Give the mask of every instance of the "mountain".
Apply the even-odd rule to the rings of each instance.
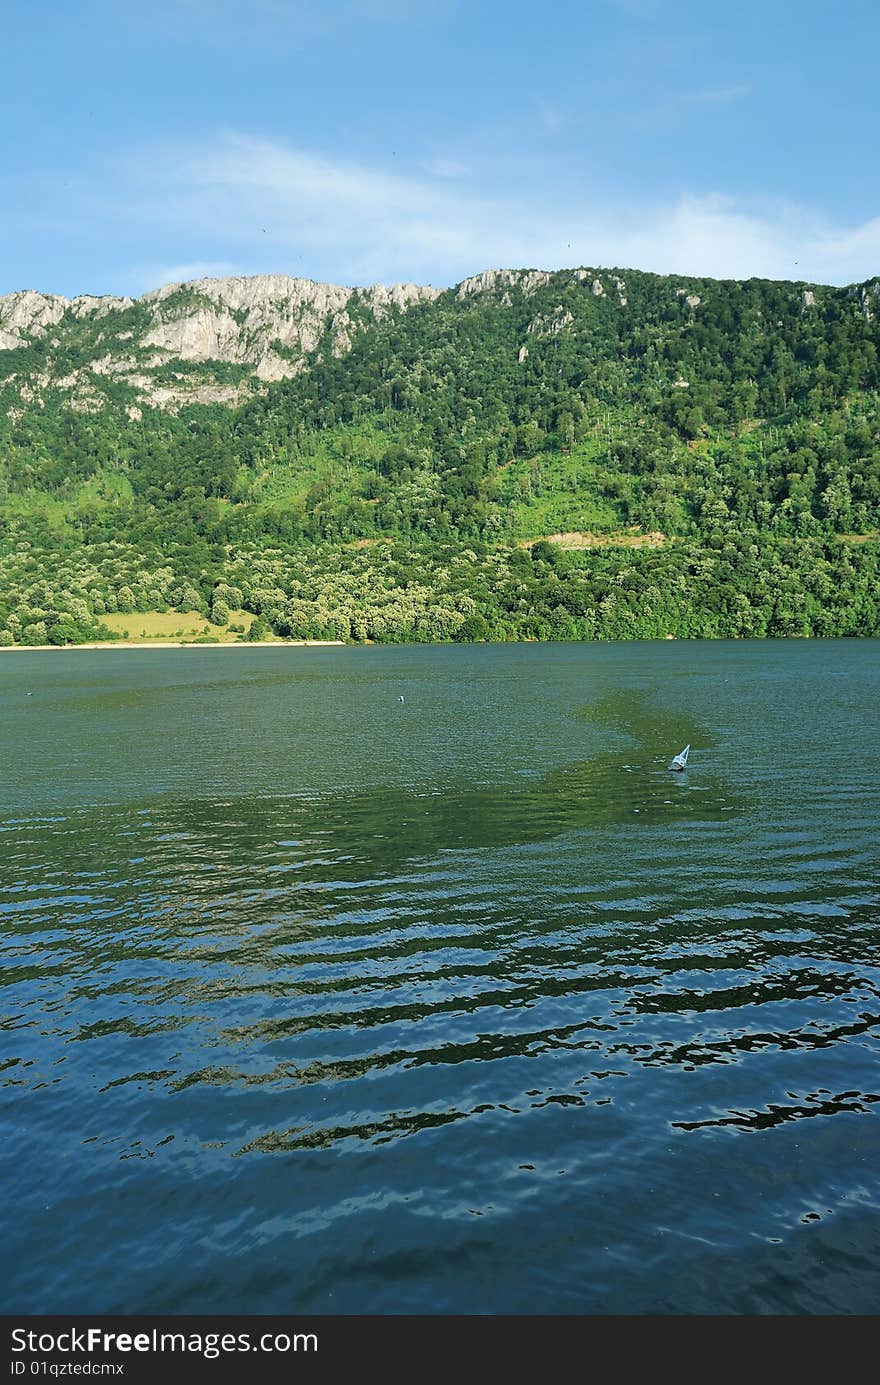
[[[19,377],[25,403],[33,403],[48,387],[62,393],[73,410],[94,413],[113,397],[107,385],[117,383],[131,392],[130,412],[145,404],[171,410],[193,403],[239,404],[258,383],[293,377],[319,349],[339,356],[349,351],[354,333],[394,312],[437,297],[440,290],[408,284],[352,289],[277,274],[250,277],[208,278],[166,285],[139,298],[82,295],[71,300],[29,290],[0,297],[0,351],[14,352],[26,365]],[[238,368],[232,376],[216,369],[217,363]],[[186,373],[174,369],[176,363],[191,367]]]
[[[231,611],[281,635],[331,632],[344,638],[589,637],[674,634],[880,633],[876,536],[880,523],[880,278],[845,288],[765,280],[723,281],[582,266],[568,271],[486,270],[447,290],[407,285],[348,288],[277,275],[174,283],[135,299],[14,293],[0,301],[0,642],[64,641],[107,630],[110,615],[196,610],[206,617]]]

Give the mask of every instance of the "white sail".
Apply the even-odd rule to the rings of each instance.
[[[679,754],[674,757],[669,768],[682,769],[686,768],[690,747],[689,743]]]

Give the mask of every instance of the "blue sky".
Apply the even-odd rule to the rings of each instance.
[[[880,202],[876,147],[880,126],[880,9],[875,0],[700,0],[505,0],[2,0],[4,80],[0,89],[0,293],[26,287],[63,293],[138,293],[172,280],[208,274],[282,272],[347,284],[406,280],[445,285],[486,267],[601,265],[734,277],[754,275],[845,283],[880,273]]]

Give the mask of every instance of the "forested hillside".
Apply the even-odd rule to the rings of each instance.
[[[880,634],[880,279],[846,289],[801,284],[668,278],[633,271],[556,271],[489,271],[447,291],[349,291],[309,285],[306,321],[273,317],[241,289],[223,307],[219,280],[162,291],[160,309],[127,300],[96,300],[101,310],[52,307],[0,335],[0,643],[58,643],[110,636],[106,613],[132,614],[172,609],[204,615],[209,637],[242,611],[257,615],[250,634],[388,640]]]

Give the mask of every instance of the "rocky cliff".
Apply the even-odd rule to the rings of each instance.
[[[0,297],[0,352],[24,353],[21,360],[6,359],[17,377],[22,402],[33,405],[50,389],[63,392],[74,409],[87,413],[102,408],[112,385],[124,386],[132,415],[147,405],[173,410],[192,402],[234,404],[265,383],[295,375],[312,353],[346,354],[357,332],[366,324],[436,298],[440,290],[411,283],[355,289],[281,275],[263,275],[250,277],[208,278],[167,285],[140,297],[82,296],[72,299],[26,290]]]

